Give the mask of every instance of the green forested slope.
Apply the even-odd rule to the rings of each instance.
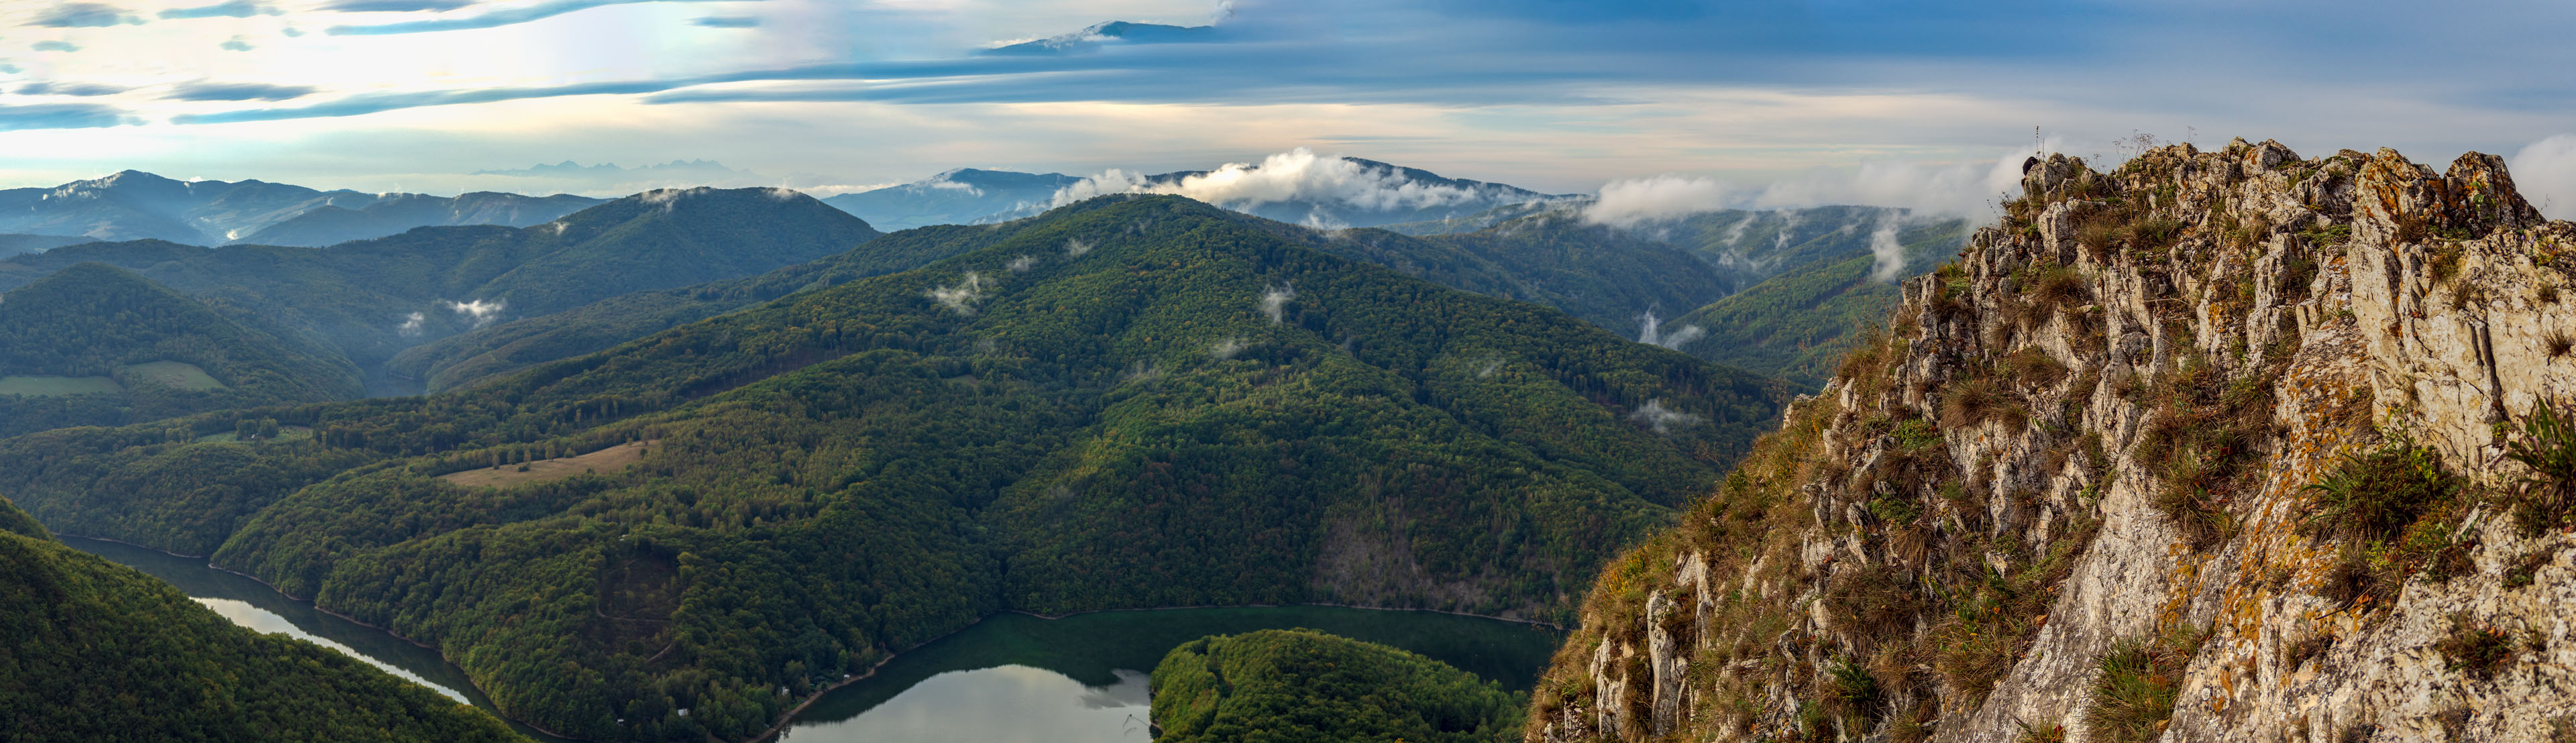
[[[499,719],[318,645],[238,627],[156,578],[60,545],[5,499],[0,499],[0,741],[305,741],[337,743],[360,741],[521,741]]]
[[[118,425],[219,409],[353,398],[362,392],[357,370],[342,358],[289,345],[270,335],[240,325],[203,305],[120,268],[83,262],[0,297],[0,377],[106,378],[122,391],[73,394],[0,394],[0,436],[71,425]],[[157,379],[133,367],[154,362],[175,362],[197,366],[222,388],[192,389]],[[21,382],[31,390],[46,386]]]
[[[678,288],[637,292],[613,297],[562,312],[508,322],[434,341],[405,351],[388,364],[394,372],[426,381],[429,391],[443,391],[535,365],[595,352],[676,326],[764,302],[798,291],[836,285],[853,279],[907,270],[1007,239],[1031,224],[1027,220],[990,226],[941,225],[912,229],[878,238],[843,253],[757,275]]]
[[[401,234],[321,248],[239,245],[205,248],[153,241],[83,244],[0,260],[0,291],[26,285],[71,265],[93,261],[123,267],[207,302],[239,320],[285,335],[307,336],[336,350],[365,371],[408,347],[498,322],[560,311],[624,293],[751,275],[845,251],[879,234],[860,220],[800,194],[772,189],[654,191],[601,204],[548,223],[525,228],[490,225],[417,228]]]
[[[1668,314],[1685,312],[1723,294],[1725,281],[1714,267],[1679,249],[1559,215],[1533,217],[1476,233],[1418,238],[1371,229],[1326,232],[1239,215],[1226,215],[1244,225],[1270,231],[1275,237],[1326,252],[1372,263],[1455,288],[1552,306],[1618,333],[1634,333],[1640,314],[1660,306]],[[808,289],[911,268],[1006,240],[1037,224],[1030,219],[983,226],[939,225],[892,234],[845,253],[751,277],[619,296],[560,313],[514,321],[428,343],[402,353],[389,366],[398,373],[427,381],[430,391],[449,389],[529,366],[596,351],[664,329]]]
[[[1442,663],[1395,648],[1304,630],[1267,630],[1240,635],[1203,638],[1175,647],[1153,671],[1152,717],[1160,729],[1156,743],[1492,743],[1518,739],[1527,695],[1505,692],[1499,685]]]
[[[266,410],[255,414],[316,429],[312,440],[260,444],[192,443],[198,433],[230,429],[236,413],[119,429],[70,429],[0,441],[0,486],[55,528],[200,553],[333,609],[441,648],[509,711],[548,728],[597,739],[746,738],[817,685],[1005,608],[1050,613],[1121,607],[1324,601],[1563,618],[1602,559],[1649,528],[1773,423],[1785,393],[1780,383],[1626,340],[1551,309],[1451,290],[1298,245],[1261,223],[1180,198],[1105,198],[1055,211],[993,244],[917,270],[818,288],[447,395]],[[521,462],[590,452],[644,441],[638,462],[548,482],[472,488],[435,477],[475,469],[505,477]]]

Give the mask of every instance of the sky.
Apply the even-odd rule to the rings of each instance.
[[[1982,188],[1995,163],[2040,146],[2112,160],[2135,135],[2216,147],[2232,137],[2277,139],[2306,155],[2392,146],[2436,168],[2469,149],[2504,154],[2554,217],[2576,211],[2575,2],[2518,0],[2478,3],[1957,0],[1752,2],[1528,0],[875,0],[0,0],[0,186],[50,185],[131,168],[179,178],[256,179],[368,191],[620,193],[664,184],[779,185],[825,194],[911,181],[959,166],[1089,175],[1205,168],[1308,148],[1563,194],[1652,187],[1738,194],[1738,200],[1976,200],[1880,190]],[[1180,34],[1085,35],[1108,20],[1209,28]],[[1052,37],[1042,54],[998,48]]]

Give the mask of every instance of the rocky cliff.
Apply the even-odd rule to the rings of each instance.
[[[2469,153],[2438,173],[2389,150],[2304,159],[2278,144],[2236,142],[2210,153],[2183,144],[2152,151],[2105,175],[2061,155],[2034,161],[2002,225],[1978,231],[1953,265],[1903,284],[1903,302],[1879,339],[1864,345],[1679,524],[1603,570],[1576,632],[1534,695],[1528,740],[2148,741],[2576,740],[2576,537],[2565,527],[2576,498],[2576,431],[2560,419],[2576,402],[2576,296],[2576,223],[2546,221],[2517,195],[2500,157]]]

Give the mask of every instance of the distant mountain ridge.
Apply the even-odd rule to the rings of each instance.
[[[932,224],[984,224],[1036,216],[1065,202],[1093,195],[1135,192],[1181,195],[1229,209],[1287,223],[1330,228],[1361,227],[1467,219],[1499,209],[1523,207],[1522,214],[1537,212],[1536,204],[1580,198],[1574,195],[1549,194],[1500,183],[1445,177],[1434,172],[1355,157],[1315,157],[1301,150],[1297,165],[1347,163],[1350,170],[1304,181],[1308,174],[1294,173],[1277,186],[1288,194],[1265,191],[1258,196],[1233,195],[1192,179],[1265,175],[1262,164],[1230,165],[1218,170],[1185,170],[1145,176],[1126,176],[1114,171],[1090,178],[967,168],[949,171],[922,181],[827,198],[827,202],[889,230]],[[1490,219],[1476,227],[1490,226],[1500,219]]]
[[[863,221],[791,190],[757,189],[666,189],[609,201],[556,220],[525,228],[490,225],[423,227],[395,235],[321,249],[252,245],[207,248],[154,240],[88,243],[0,260],[0,291],[23,286],[80,263],[94,261],[123,268],[214,305],[236,319],[275,326],[277,333],[335,349],[363,369],[373,370],[402,349],[496,322],[559,311],[625,293],[752,275],[846,251],[880,234]],[[401,381],[371,375],[370,387],[383,394],[403,392]]]
[[[978,224],[993,221],[995,216],[1045,208],[1057,192],[1084,179],[1058,173],[1037,174],[960,167],[914,183],[828,197],[823,202],[860,217],[880,229],[892,231],[937,224]]]
[[[396,193],[382,194],[343,190],[322,191],[301,186],[260,181],[179,180],[127,169],[107,176],[49,187],[0,189],[0,233],[72,236],[107,241],[149,239],[196,245],[255,242],[316,247],[341,241],[387,235],[418,226],[495,223],[523,226],[545,222],[604,200],[560,194],[548,197],[485,193],[448,197]],[[260,234],[326,208],[335,211],[266,237]],[[367,209],[382,204],[400,205],[371,213]],[[338,212],[358,212],[356,219]]]
[[[1076,32],[980,50],[979,54],[1001,56],[1025,56],[1056,55],[1093,51],[1105,45],[1121,43],[1136,44],[1208,42],[1216,40],[1218,30],[1212,26],[1182,26],[1163,24],[1112,21],[1096,24]]]

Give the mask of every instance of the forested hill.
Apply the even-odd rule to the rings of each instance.
[[[84,244],[0,261],[0,289],[15,288],[77,263],[96,261],[130,269],[170,287],[203,298],[229,314],[327,343],[365,371],[409,346],[508,319],[545,314],[625,293],[754,274],[842,252],[879,234],[864,222],[803,195],[775,189],[653,191],[601,204],[552,222],[526,228],[494,226],[423,227],[397,235],[319,249],[244,245],[204,248],[153,241]]]
[[[386,366],[394,373],[425,381],[431,393],[498,377],[534,365],[589,354],[677,326],[768,301],[799,291],[834,286],[855,279],[907,270],[1004,241],[1036,223],[1031,219],[1009,223],[985,226],[941,225],[909,229],[872,240],[846,252],[760,274],[676,288],[649,290],[616,296],[566,311],[505,322],[406,349]]]
[[[804,292],[454,394],[264,411],[282,424],[313,426],[312,440],[263,444],[191,443],[193,433],[231,427],[231,414],[138,428],[58,430],[0,442],[0,485],[53,527],[201,554],[361,620],[440,647],[509,711],[550,729],[602,740],[745,739],[770,725],[796,698],[886,656],[1007,608],[1049,613],[1125,607],[1312,602],[1435,608],[1538,618],[1568,618],[1586,577],[1625,543],[1655,527],[1777,420],[1782,384],[1625,339],[1548,308],[1461,292],[1295,244],[1259,223],[1186,199],[1107,197],[1057,210],[997,243],[918,269]]]
[[[1677,248],[1559,215],[1541,215],[1473,233],[1416,237],[1372,229],[1324,231],[1229,212],[1228,218],[1295,244],[1392,268],[1399,272],[1455,288],[1552,306],[1619,334],[1635,333],[1642,314],[1661,308],[1668,315],[1685,312],[1723,294],[1726,280],[1717,268]],[[406,351],[388,366],[397,373],[427,381],[429,391],[449,389],[534,365],[593,352],[664,329],[808,289],[910,268],[1001,242],[1046,223],[1034,218],[983,226],[940,225],[897,232],[842,254],[752,277],[619,296],[565,312],[514,321],[447,338]]]
[[[298,347],[230,320],[202,304],[119,268],[84,262],[0,297],[0,380],[0,433],[9,435],[69,425],[120,425],[220,409],[355,398],[362,392],[357,368],[327,351]]]
[[[0,739],[80,741],[155,740],[361,742],[455,741],[460,743],[524,741],[498,719],[426,688],[315,644],[240,628],[152,576],[61,545],[5,499],[0,497]]]
[[[1201,638],[1172,649],[1153,670],[1151,715],[1157,729],[1156,743],[1498,743],[1518,738],[1527,697],[1447,664],[1392,647],[1297,628]]]

